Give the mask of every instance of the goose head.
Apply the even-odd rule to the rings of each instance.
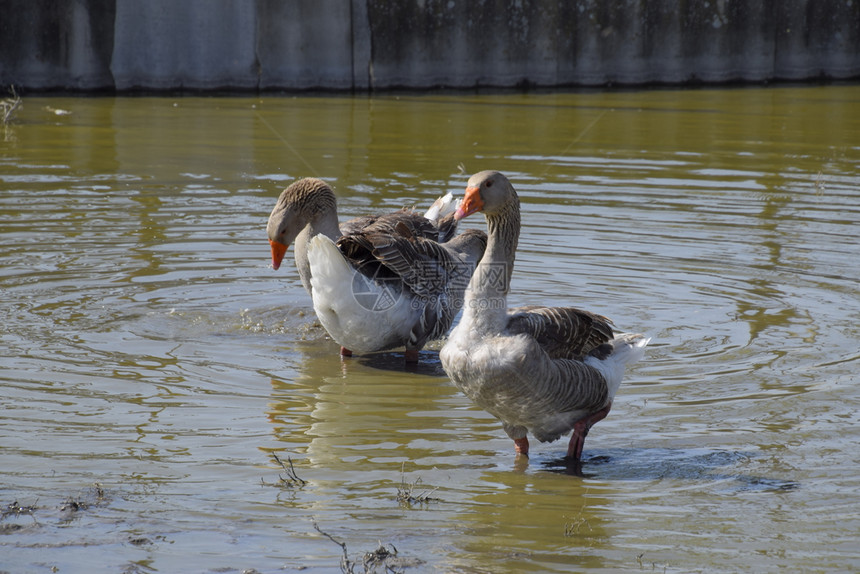
[[[304,178],[293,183],[283,191],[270,215],[267,226],[267,233],[271,247],[273,268],[278,269],[289,246],[306,226],[313,223],[319,218],[323,217],[327,211],[336,211],[336,201],[335,196],[330,186],[320,179],[312,178]]]
[[[497,171],[488,170],[479,172],[470,177],[467,186],[464,197],[455,215],[455,219],[459,220],[480,211],[489,217],[503,213],[512,203],[517,201],[517,195],[509,181],[503,174]]]

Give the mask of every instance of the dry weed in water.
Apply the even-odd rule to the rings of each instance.
[[[393,544],[384,545],[380,540],[377,547],[374,551],[364,553],[360,562],[350,559],[346,543],[336,539],[330,534],[322,530],[316,522],[312,521],[314,529],[322,535],[341,547],[342,553],[340,567],[342,574],[358,574],[357,567],[363,567],[363,574],[372,574],[378,572],[402,574],[407,568],[423,564],[422,560],[414,558],[404,558],[398,557],[398,551]]]
[[[33,516],[33,513],[38,509],[35,504],[23,506],[16,500],[16,501],[0,509],[0,520],[1,520],[13,515],[17,517],[21,515],[26,515]]]
[[[279,474],[279,481],[278,486],[289,488],[300,488],[307,484],[307,481],[298,476],[294,468],[291,458],[288,455],[287,464],[285,464],[277,455],[273,453],[272,456],[285,472],[286,476]],[[262,477],[261,479],[262,484],[268,485]]]
[[[402,505],[409,506],[413,504],[422,504],[434,501],[439,501],[439,498],[432,497],[432,494],[436,492],[439,487],[435,487],[429,490],[427,490],[415,495],[415,490],[421,482],[422,479],[419,477],[411,483],[406,482],[403,465],[401,467],[401,483],[397,490],[396,500]]]
[[[8,125],[12,120],[16,111],[21,105],[22,100],[17,94],[13,85],[8,89],[11,96],[0,100],[0,113],[2,113],[3,121],[3,125]]]

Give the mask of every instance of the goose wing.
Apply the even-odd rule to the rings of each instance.
[[[380,218],[380,214],[375,214],[373,215],[368,215],[356,217],[340,224],[341,236],[361,233],[366,228],[370,226]]]
[[[415,294],[425,299],[440,295],[451,285],[459,281],[464,289],[471,276],[471,269],[465,269],[464,262],[451,250],[431,239],[413,235],[402,225],[397,227],[398,234],[367,234],[364,239],[373,246],[373,256],[400,279]]]
[[[447,331],[462,303],[462,294],[469,282],[474,264],[467,263],[460,254],[435,241],[411,234],[409,229],[402,222],[396,226],[395,233],[366,233],[352,244],[350,240],[343,241],[345,250],[361,250],[366,255],[370,255],[381,268],[377,272],[377,278],[382,274],[397,278],[404,287],[403,294],[413,298],[413,306],[423,310],[412,330],[410,346],[420,347],[427,341],[440,337]]]
[[[439,213],[430,219],[407,208],[404,208],[395,212],[362,216],[354,218],[340,224],[341,232],[343,236],[365,233],[397,233],[396,226],[403,224],[411,236],[421,237],[442,243],[446,242],[455,236],[458,224],[453,211]]]
[[[363,216],[346,222],[341,225],[342,236],[336,243],[346,257],[364,274],[386,278],[399,275],[395,267],[403,267],[405,262],[395,256],[397,249],[394,244],[404,252],[417,249],[421,254],[421,261],[439,259],[441,252],[435,252],[431,243],[442,243],[452,238],[456,230],[457,223],[453,213],[440,217],[438,223],[405,208],[396,212],[379,215]],[[387,269],[381,269],[378,264],[382,261],[373,250],[385,243],[386,237],[394,241],[387,251],[389,255]],[[410,247],[405,241],[428,240],[432,242],[416,247]]]
[[[357,217],[341,224],[341,231],[344,236],[351,235],[373,233],[379,233],[398,234],[397,226],[402,225],[412,235],[434,240],[438,240],[440,235],[440,225],[449,218],[453,220],[453,215],[440,220],[439,226],[434,222],[415,212],[410,209],[404,208],[395,212]]]
[[[526,334],[535,338],[542,348],[554,359],[573,359],[582,360],[585,356],[613,338],[613,333],[610,320],[603,316],[572,307],[554,307],[529,306],[511,309],[507,329],[510,334]]]

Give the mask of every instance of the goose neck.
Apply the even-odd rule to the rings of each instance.
[[[317,235],[322,234],[337,242],[341,235],[336,208],[332,206],[319,212],[312,217],[297,236],[294,242],[294,253],[296,264],[302,284],[308,293],[312,292],[310,280],[311,276],[308,248],[311,239]]]
[[[514,263],[520,228],[518,205],[502,214],[487,216],[488,230],[488,241],[486,250],[471,279],[464,309],[464,319],[471,322],[480,333],[487,334],[501,331],[506,321],[507,311],[507,300]]]

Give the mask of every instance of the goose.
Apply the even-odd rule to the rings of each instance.
[[[311,296],[316,315],[330,336],[340,345],[343,357],[406,346],[406,362],[417,362],[419,352],[427,342],[445,335],[462,305],[464,292],[472,272],[486,245],[486,233],[472,229],[455,236],[457,223],[453,213],[457,204],[450,193],[438,199],[423,216],[406,209],[390,213],[359,217],[339,224],[335,193],[324,180],[306,177],[293,183],[282,192],[268,219],[267,232],[272,252],[272,268],[278,270],[290,244],[294,245],[295,261],[302,284]]]
[[[477,405],[502,421],[503,429],[514,442],[517,455],[529,455],[528,432],[541,442],[552,442],[572,430],[567,452],[567,460],[579,461],[587,434],[593,425],[607,416],[627,365],[640,359],[650,339],[640,334],[614,334],[610,320],[603,316],[576,308],[531,306],[508,309],[507,298],[521,225],[519,199],[512,185],[501,172],[483,170],[469,179],[464,198],[455,214],[457,221],[481,210],[485,214],[488,231],[488,243],[484,254],[472,276],[466,293],[462,318],[439,353],[445,371],[458,388]]]

